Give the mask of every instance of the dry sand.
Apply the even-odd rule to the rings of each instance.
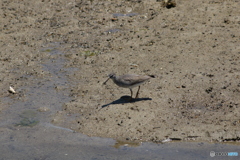
[[[0,2],[1,8],[0,12],[2,16],[0,25],[1,33],[0,69],[1,77],[0,82],[1,97],[13,96],[7,92],[9,85],[16,89],[30,84],[36,79],[45,79],[50,75],[43,71],[40,64],[51,56],[46,51],[41,49],[57,42],[57,47],[53,48],[63,52],[67,60],[66,67],[79,68],[68,78],[72,84],[78,84],[71,88],[71,95],[75,99],[64,105],[61,112],[56,113],[55,118],[63,117],[67,114],[79,114],[67,127],[91,136],[110,137],[121,140],[160,141],[167,138],[178,138],[184,140],[197,140],[212,141],[239,140],[240,134],[240,110],[239,106],[240,102],[240,31],[240,4],[238,0],[221,0],[203,1],[178,0],[175,7],[169,9],[162,7],[162,3],[155,0],[145,1],[141,0],[123,1],[84,1],[62,0],[22,1],[14,0]],[[139,74],[154,74],[158,77],[141,86],[140,98],[131,104],[123,96],[130,96],[129,89],[120,88],[109,81],[106,86],[101,85],[112,71],[118,74],[132,73]],[[1,109],[9,106],[2,101]],[[21,94],[12,95],[21,99]],[[55,124],[61,125],[61,120]]]

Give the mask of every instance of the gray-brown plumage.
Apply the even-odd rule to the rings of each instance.
[[[138,98],[140,87],[140,85],[147,81],[148,80],[152,78],[156,78],[155,77],[154,75],[143,75],[129,74],[118,76],[115,75],[117,74],[112,73],[108,75],[110,77],[102,84],[106,84],[106,82],[110,79],[112,79],[114,83],[120,87],[127,88],[129,88],[131,92],[131,99],[132,97],[132,93],[133,95],[132,88],[133,88],[137,86],[138,86],[138,90],[136,94],[136,97],[134,98]]]

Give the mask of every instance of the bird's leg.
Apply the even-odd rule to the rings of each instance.
[[[132,97],[133,92],[131,88],[130,87],[131,95],[131,99]]]
[[[136,94],[136,97],[134,98],[138,98],[140,87],[139,85],[138,90]]]
[[[129,101],[133,100],[132,99],[133,92],[131,88],[129,88],[131,92],[131,96]]]

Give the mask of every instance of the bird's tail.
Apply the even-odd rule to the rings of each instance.
[[[154,75],[147,75],[153,78],[156,78],[156,76]]]

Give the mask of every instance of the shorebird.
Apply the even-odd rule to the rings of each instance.
[[[119,76],[115,76],[117,75],[114,73],[112,73],[107,76],[109,77],[103,84],[105,85],[108,80],[111,79],[112,79],[114,83],[120,87],[127,88],[129,88],[131,92],[131,100],[132,98],[133,93],[132,88],[133,88],[138,86],[138,90],[136,94],[136,97],[134,98],[138,98],[140,87],[140,85],[147,81],[148,80],[152,78],[156,78],[155,77],[154,75],[141,75],[131,74],[127,74]]]

